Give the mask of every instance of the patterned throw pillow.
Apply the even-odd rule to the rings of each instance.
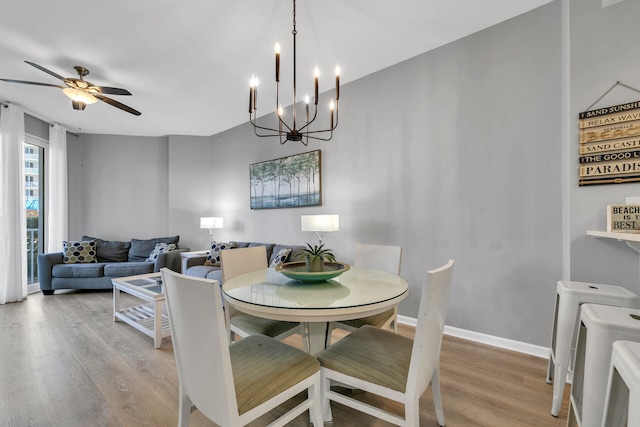
[[[284,263],[287,259],[292,250],[291,248],[283,248],[274,256],[271,263],[269,267],[271,268],[275,267],[280,264]]]
[[[89,241],[63,241],[63,263],[67,264],[86,263],[97,263],[96,240],[91,240]]]
[[[214,242],[211,247],[211,250],[208,252],[206,261],[205,261],[204,265],[209,266],[220,266],[220,256],[219,252],[223,250],[231,249],[235,247],[235,242],[231,242],[227,243],[221,242],[223,243]]]
[[[155,247],[148,257],[145,261],[148,262],[153,262],[155,263],[159,255],[162,253],[174,250],[178,247],[177,246],[176,244],[170,244],[159,242],[161,243],[157,243]]]

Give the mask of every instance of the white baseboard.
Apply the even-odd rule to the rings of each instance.
[[[494,336],[477,332],[466,330],[445,325],[444,334],[476,342],[496,347],[514,351],[530,355],[547,359],[549,358],[549,348]],[[404,324],[415,327],[417,323],[417,319],[406,316],[398,315],[398,322]]]

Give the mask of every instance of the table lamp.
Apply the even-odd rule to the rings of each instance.
[[[327,232],[339,231],[339,215],[301,215],[301,231],[311,231],[315,232],[319,240],[319,245],[322,245],[322,236]]]
[[[200,227],[201,229],[205,228],[209,229],[210,235],[210,245],[213,245],[213,229],[223,229],[223,217],[200,217]]]

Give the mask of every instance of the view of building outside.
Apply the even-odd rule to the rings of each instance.
[[[43,250],[40,237],[43,236],[43,226],[44,216],[41,209],[43,205],[42,195],[44,187],[43,183],[44,175],[43,165],[44,161],[44,149],[35,145],[24,143],[25,192],[27,227],[27,266],[28,284],[38,283],[37,256]]]

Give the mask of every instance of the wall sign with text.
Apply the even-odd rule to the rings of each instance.
[[[579,185],[614,184],[640,181],[640,101],[634,102],[582,112],[579,116],[579,164]]]
[[[607,205],[607,232],[640,233],[640,205]]]

